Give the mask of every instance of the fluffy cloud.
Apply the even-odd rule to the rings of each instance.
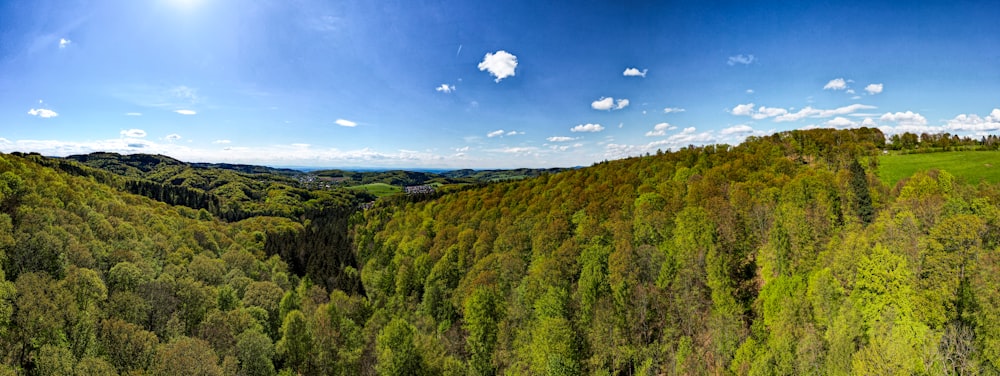
[[[503,79],[510,76],[514,76],[516,67],[518,64],[517,57],[503,50],[500,50],[494,53],[487,53],[482,61],[478,65],[479,71],[488,71],[492,76],[496,77],[495,82],[499,83]]]
[[[744,116],[751,116],[754,112],[755,104],[751,103],[746,104],[740,104],[736,106],[730,111],[733,115]]]
[[[860,110],[877,108],[874,106],[859,104],[854,104],[833,109],[818,109],[808,106],[795,112],[791,112],[783,108],[770,107],[762,106],[756,109],[753,103],[736,105],[729,113],[740,116],[749,116],[757,120],[772,118],[777,122],[796,121],[807,117],[820,118],[824,118],[833,116],[850,114]]]
[[[665,139],[651,142],[646,144],[634,145],[610,143],[606,144],[605,149],[605,153],[606,157],[614,159],[654,152],[659,149],[674,150],[688,145],[697,144],[701,145],[716,142],[716,138],[712,132],[704,132],[698,133],[694,127],[689,127],[684,129],[679,133],[670,136]]]
[[[745,125],[738,125],[729,127],[724,129],[720,131],[720,134],[725,135],[747,134],[754,132],[753,128],[749,126],[744,124]]]
[[[181,137],[179,134],[170,134],[166,136],[165,139],[172,142],[172,141],[176,141],[182,139],[182,135]]]
[[[522,131],[510,131],[505,134],[505,136],[507,136],[522,135],[526,133]]]
[[[676,113],[683,112],[687,111],[683,108],[678,108],[666,107],[668,108],[664,108],[664,113],[670,114],[668,113]]]
[[[226,139],[219,139],[221,140],[216,140],[211,143],[215,144],[230,144],[231,142],[230,140]]]
[[[826,125],[831,127],[838,128],[847,128],[854,127],[858,125],[858,123],[849,119],[839,116],[826,122]]]
[[[142,138],[146,136],[147,135],[145,131],[140,129],[127,129],[129,130],[124,130],[120,131],[120,135],[124,137],[133,138]]]
[[[623,73],[624,76],[634,76],[645,77],[648,70],[649,69],[644,69],[641,71],[637,68],[627,68]]]
[[[868,92],[871,95],[878,94],[882,92],[883,90],[883,84],[880,83],[876,84],[873,83],[866,86],[864,90]]]
[[[983,118],[975,114],[961,114],[952,119],[947,122],[947,129],[954,131],[960,131],[983,132],[1000,130],[1000,109],[994,108],[990,114]]]
[[[358,123],[349,120],[343,119],[337,119],[335,122],[337,125],[345,127],[356,127]]]
[[[602,97],[602,98],[591,103],[592,108],[596,110],[611,110],[614,106],[614,98],[608,97]]]
[[[746,55],[738,54],[740,55],[730,56],[728,59],[727,64],[731,66],[738,64],[749,65],[755,61],[754,55]]]
[[[665,136],[667,131],[675,129],[677,128],[665,122],[661,123],[655,125],[653,130],[646,133],[645,136],[650,137]]]
[[[758,120],[773,117],[781,116],[787,114],[788,112],[786,109],[780,108],[761,106],[751,117]]]
[[[57,117],[59,114],[54,111],[42,108],[38,109],[31,108],[27,113],[31,115],[43,118],[50,118]]]
[[[175,110],[174,112],[178,114],[185,115],[193,115],[197,114],[197,112],[193,110],[181,109],[179,110]]]
[[[494,131],[488,133],[487,136],[488,138],[492,138],[502,136],[505,134],[505,131],[501,129]]]
[[[569,129],[573,132],[599,132],[604,130],[605,128],[599,124],[593,124],[587,123],[589,124],[581,124]]]
[[[624,98],[616,100],[611,97],[603,97],[598,100],[594,101],[591,105],[593,109],[600,110],[618,110],[622,109],[626,107],[630,104],[630,100]]]
[[[823,88],[825,90],[842,90],[847,89],[847,82],[842,78],[837,78],[829,81]]]
[[[828,110],[820,109],[815,109],[808,106],[794,113],[789,113],[775,117],[775,121],[779,122],[788,121],[796,121],[806,117],[820,118],[824,118],[839,115],[847,115],[861,110],[878,108],[874,106],[859,104],[853,104],[851,105]]]
[[[124,114],[127,116],[142,116],[142,113],[136,112],[129,112]]]
[[[748,94],[754,94],[754,90],[752,89],[747,89],[745,92]]]
[[[456,88],[454,85],[442,84],[439,87],[435,88],[436,91],[445,93],[449,93],[453,92]]]
[[[547,141],[552,142],[566,142],[576,140],[576,138],[564,136],[553,136],[547,138]]]
[[[62,49],[68,47],[72,42],[71,40],[64,38],[60,38],[59,43],[59,48]]]
[[[918,127],[927,125],[927,121],[925,117],[918,113],[915,113],[911,111],[906,112],[886,113],[881,116],[879,120],[883,122],[895,122],[901,126]]]

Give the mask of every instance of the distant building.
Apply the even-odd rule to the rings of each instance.
[[[405,186],[404,191],[407,195],[428,194],[433,194],[435,191],[435,187],[428,185],[420,185],[416,186]]]

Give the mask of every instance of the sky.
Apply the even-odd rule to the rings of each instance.
[[[571,167],[693,145],[737,144],[748,137],[795,129],[877,127],[887,134],[945,132],[976,137],[1000,131],[1000,2],[926,1],[891,2],[865,1],[714,2],[710,1],[532,1],[106,0],[0,0],[0,151],[62,156],[100,151],[160,154],[191,162],[225,162],[277,166],[387,168],[478,168]]]

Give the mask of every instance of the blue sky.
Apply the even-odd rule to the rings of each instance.
[[[996,2],[853,2],[432,1],[192,0],[94,1],[0,1],[0,152],[23,151],[59,156],[100,151],[167,154],[181,160],[323,167],[491,168],[575,166],[691,145],[740,142],[747,136],[814,127],[880,127],[885,133],[940,132],[975,136],[1000,132],[1000,5]]]

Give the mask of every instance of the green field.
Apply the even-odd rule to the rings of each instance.
[[[401,187],[383,183],[372,183],[370,184],[360,185],[356,186],[348,187],[348,189],[359,191],[363,191],[371,193],[379,197],[387,196],[392,195],[398,193],[402,191]]]
[[[958,151],[956,152],[945,152],[914,154],[902,154],[884,155],[879,158],[879,169],[878,173],[881,180],[893,187],[901,179],[908,177],[917,172],[932,169],[943,170],[968,183],[977,183],[982,180],[993,183],[1000,183],[1000,151]]]

